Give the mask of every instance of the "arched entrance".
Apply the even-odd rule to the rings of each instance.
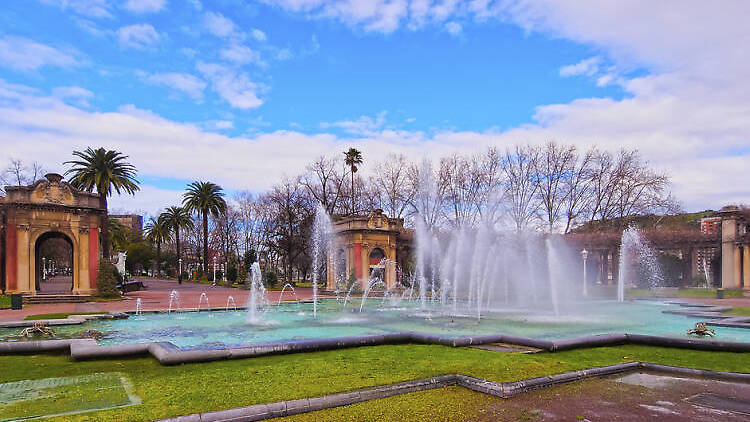
[[[43,234],[36,240],[34,248],[35,266],[35,289],[38,294],[52,294],[71,293],[74,288],[73,278],[75,267],[74,256],[74,245],[70,237],[60,232],[51,231]]]
[[[371,250],[368,258],[369,264],[369,271],[370,277],[376,271],[381,271],[380,277],[385,277],[385,274],[383,272],[385,268],[385,265],[383,265],[383,260],[386,256],[384,251],[380,247],[376,247]]]
[[[79,191],[63,180],[61,174],[46,174],[45,179],[28,186],[6,186],[6,198],[0,204],[0,212],[3,216],[5,233],[3,241],[4,251],[5,292],[34,295],[38,293],[88,295],[96,293],[96,280],[98,272],[99,248],[99,226],[103,212],[99,195]]]

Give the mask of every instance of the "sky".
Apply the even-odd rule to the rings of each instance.
[[[519,144],[539,144],[552,140],[586,149],[593,145],[609,150],[637,148],[654,167],[671,175],[673,192],[686,211],[717,209],[729,203],[750,203],[750,25],[750,2],[726,0],[718,3],[699,1],[485,0],[4,0],[0,15],[0,160],[38,161],[51,171],[63,172],[73,150],[102,146],[123,152],[138,169],[142,190],[135,196],[112,197],[111,209],[151,213],[179,202],[185,185],[193,180],[210,180],[231,191],[263,191],[285,177],[299,175],[316,156],[339,154],[350,146],[362,150],[366,165],[396,151],[416,160]]]

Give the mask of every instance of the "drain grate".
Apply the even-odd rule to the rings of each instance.
[[[115,372],[111,373],[98,373],[80,376],[18,381],[0,384],[0,421],[12,421],[42,417],[48,417],[100,410],[132,405],[140,403],[140,399],[133,394],[131,384],[123,374]]]
[[[684,399],[689,403],[701,406],[708,407],[720,410],[750,415],[750,401],[708,393],[701,393]]]

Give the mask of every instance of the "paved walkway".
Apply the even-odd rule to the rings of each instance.
[[[27,315],[51,313],[96,312],[114,312],[135,311],[136,298],[141,298],[143,310],[167,310],[169,305],[169,297],[172,290],[179,291],[181,307],[188,308],[196,308],[202,292],[205,292],[212,307],[222,307],[226,305],[228,296],[232,295],[237,306],[245,306],[250,291],[235,288],[231,288],[186,282],[179,284],[173,280],[135,279],[143,282],[147,286],[146,290],[127,293],[123,300],[99,302],[24,305],[23,310],[14,310],[6,309],[0,310],[0,321],[22,320]],[[312,288],[300,288],[295,289],[297,296],[300,300],[311,299],[313,295]],[[273,302],[278,301],[281,291],[267,291],[267,298]],[[295,296],[287,289],[284,295],[283,300],[293,300]]]

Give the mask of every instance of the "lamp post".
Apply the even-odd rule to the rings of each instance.
[[[182,260],[180,257],[178,260],[178,284],[181,284],[182,282]]]
[[[584,248],[581,252],[581,254],[583,261],[583,296],[586,297],[588,296],[587,290],[586,263],[588,255],[588,251]]]
[[[226,263],[224,263],[221,268],[222,276],[222,280],[225,284],[226,282],[226,269],[227,267]]]
[[[46,280],[47,278],[47,272],[46,261],[46,257],[44,257],[42,258],[43,262],[43,279]]]
[[[212,285],[215,286],[216,286],[216,256],[214,256],[213,259],[213,274]]]

